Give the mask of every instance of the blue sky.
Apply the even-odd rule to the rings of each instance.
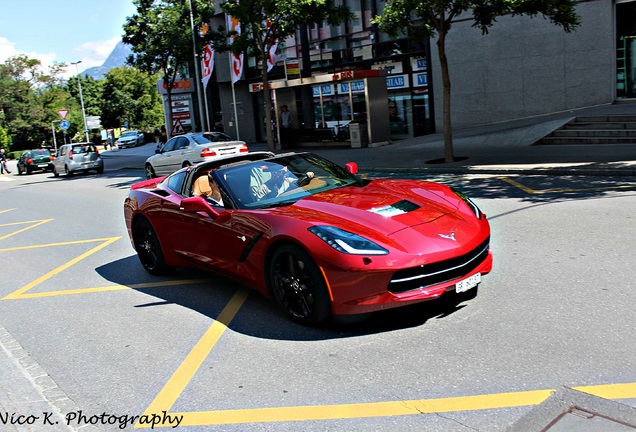
[[[81,60],[79,67],[80,72],[90,67],[101,65],[124,34],[122,28],[127,16],[133,15],[136,10],[131,0],[61,0],[57,1],[45,0],[0,0],[0,63],[4,63],[7,58],[20,54],[39,59],[45,67],[56,62],[70,63]],[[76,74],[75,66],[70,66],[66,76]]]

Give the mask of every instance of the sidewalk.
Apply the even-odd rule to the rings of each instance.
[[[357,162],[362,171],[394,172],[411,171],[438,173],[532,174],[572,175],[636,176],[636,141],[632,144],[564,145],[550,145],[532,146],[533,143],[577,116],[620,114],[636,114],[636,102],[595,107],[545,116],[457,130],[453,134],[453,146],[456,163],[430,163],[444,159],[444,145],[442,133],[400,140],[384,146],[364,148],[336,147],[306,147],[294,148],[289,151],[312,151],[340,164],[352,161]],[[251,144],[250,151],[267,150],[267,144]]]

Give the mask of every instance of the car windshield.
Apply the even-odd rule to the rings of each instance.
[[[361,180],[343,168],[319,156],[308,153],[279,156],[259,161],[236,164],[221,168],[212,174],[217,182],[240,208],[251,209],[256,209],[290,205],[302,198],[322,192],[348,186],[361,184]]]
[[[128,132],[124,132],[120,135],[123,137],[128,136],[133,136],[137,135],[137,132],[135,131],[126,131]]]
[[[34,150],[33,152],[32,150],[32,155],[35,156],[49,156],[50,154],[51,153],[47,150]]]

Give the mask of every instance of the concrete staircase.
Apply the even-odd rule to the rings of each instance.
[[[537,141],[534,145],[602,144],[636,144],[636,115],[606,115],[604,116],[593,116],[577,117],[563,126]]]

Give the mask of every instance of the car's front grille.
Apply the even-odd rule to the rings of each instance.
[[[467,275],[476,268],[488,257],[489,249],[489,236],[484,242],[466,254],[461,256],[446,260],[416,267],[397,271],[393,276],[388,288],[390,292],[399,293],[435,285],[455,279]]]

